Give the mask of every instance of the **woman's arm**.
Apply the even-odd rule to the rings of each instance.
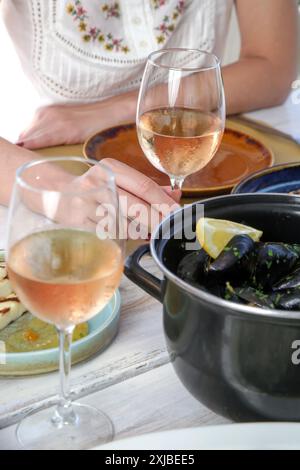
[[[18,144],[29,149],[35,149],[52,146],[66,144],[78,144],[84,142],[88,137],[102,129],[108,128],[127,121],[134,121],[135,119],[138,91],[134,91],[115,96],[111,98],[94,103],[74,105],[57,105],[45,107],[38,109],[30,125],[19,137]]]
[[[298,21],[297,0],[236,0],[237,9],[242,41],[241,53],[238,62],[223,68],[225,91],[227,102],[227,114],[232,114],[244,112],[259,108],[275,106],[283,102],[289,92],[291,84],[295,77],[297,68]],[[83,105],[55,106],[40,109],[28,129],[20,135],[20,141],[25,147],[33,149],[53,145],[81,143],[90,135],[100,130],[125,121],[133,121],[135,117],[138,90],[95,103]]]
[[[167,188],[162,188],[151,179],[126,165],[111,159],[106,159],[105,164],[111,168],[115,175],[116,182],[120,197],[120,203],[125,217],[138,217],[136,225],[142,224],[144,227],[144,232],[148,234],[147,230],[151,231],[154,227],[153,223],[156,223],[172,210],[177,209],[179,200],[181,195],[180,191],[172,192]],[[39,156],[37,154],[14,145],[0,138],[0,205],[8,205],[14,183],[17,168],[23,164]],[[67,187],[69,183],[74,187],[74,176],[67,172],[57,165],[49,164],[45,169],[50,180],[56,181],[60,188],[62,183]],[[41,212],[41,198],[27,199],[27,204],[33,210],[37,212]],[[95,213],[91,215],[94,223],[97,223],[96,210],[99,204],[92,192],[89,201],[91,208],[95,208]],[[68,214],[68,207],[62,206],[58,214],[61,221],[67,220]],[[88,174],[91,179],[96,178],[98,169],[96,165],[90,169],[86,175],[86,181]],[[75,177],[79,186],[81,181],[81,177]],[[158,216],[153,218],[153,211]],[[139,230],[137,226],[137,234]]]
[[[0,176],[0,204],[8,205],[11,194],[11,191],[14,183],[16,170],[23,164],[29,162],[35,157],[34,153],[28,150],[24,149],[12,144],[4,139],[0,138],[0,165],[1,169]]]
[[[244,112],[260,108],[280,105],[287,97],[297,73],[298,40],[298,9],[296,0],[236,0],[237,12],[241,35],[241,51],[239,61],[223,68],[223,75],[227,101],[227,109],[229,114]]]

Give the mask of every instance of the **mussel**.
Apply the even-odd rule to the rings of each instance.
[[[294,290],[290,290],[277,292],[276,297],[276,307],[277,309],[288,310],[300,310],[300,290],[298,289],[292,289]]]
[[[248,303],[248,300],[243,298],[242,296],[238,296],[235,290],[231,285],[229,282],[227,282],[225,288],[224,294],[222,297],[223,299],[237,303],[246,304]]]
[[[297,268],[285,277],[278,282],[278,283],[273,286],[273,290],[278,291],[280,291],[290,289],[294,289],[300,287],[300,267],[298,266]]]
[[[292,248],[285,244],[279,243],[259,243],[256,248],[256,251],[252,255],[248,265],[248,269],[250,276],[250,283],[259,288],[260,289],[266,289],[264,288],[272,289],[278,281],[293,270],[299,258],[296,252]]]
[[[300,245],[296,245],[281,243],[270,243],[255,242],[247,235],[238,235],[232,238],[216,260],[211,259],[207,253],[203,250],[188,253],[181,261],[178,266],[177,275],[187,282],[198,288],[203,289],[217,296],[229,301],[256,306],[266,309],[300,310]]]
[[[254,251],[255,247],[255,242],[247,235],[237,235],[231,239],[225,248],[221,253],[217,259],[211,263],[208,269],[208,274],[214,274],[218,275],[227,280],[231,279],[236,276],[240,281],[240,277],[245,271],[245,265],[247,262],[249,255]]]
[[[235,295],[249,304],[263,308],[275,309],[275,297],[273,293],[266,293],[262,291],[249,286],[246,287],[234,288]]]
[[[203,250],[191,252],[184,257],[180,262],[177,269],[177,274],[180,278],[189,283],[193,285],[198,285],[202,283],[207,271],[210,258],[208,254]]]

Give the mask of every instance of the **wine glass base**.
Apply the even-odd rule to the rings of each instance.
[[[16,434],[19,442],[23,448],[34,450],[82,450],[91,448],[108,442],[112,440],[114,436],[114,429],[111,420],[101,411],[91,406],[74,403],[73,408],[77,418],[73,424],[64,424],[58,427],[52,421],[56,407],[49,408],[30,414],[21,421],[17,427]]]

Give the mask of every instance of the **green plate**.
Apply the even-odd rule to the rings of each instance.
[[[119,291],[116,290],[109,303],[96,315],[92,319],[88,321],[89,331],[88,335],[72,344],[72,363],[74,364],[86,360],[102,350],[109,345],[117,333],[120,315],[120,308],[121,304]],[[47,349],[39,351],[11,353],[5,353],[5,342],[0,342],[0,376],[16,376],[40,374],[52,371],[58,369],[58,348]],[[22,316],[13,324],[24,321]],[[0,259],[3,258],[3,252],[0,251]]]

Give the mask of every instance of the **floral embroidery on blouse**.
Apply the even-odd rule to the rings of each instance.
[[[156,37],[158,44],[164,43],[170,35],[174,30],[177,23],[180,17],[183,13],[185,9],[186,0],[179,0],[171,16],[167,15],[164,17],[162,22],[159,26],[155,28],[160,34]],[[152,1],[159,6],[154,6],[154,8],[158,8],[163,5],[162,0]]]
[[[119,3],[115,1],[113,5],[108,5],[107,3],[102,6],[102,11],[106,13],[106,19],[108,19],[112,17],[119,18],[120,18],[120,10]]]
[[[88,13],[80,0],[75,0],[73,3],[71,2],[66,5],[66,12],[73,17],[74,22],[77,23],[79,32],[82,33],[82,40],[85,42],[98,42],[108,51],[122,52],[126,54],[130,51],[129,47],[123,43],[123,38],[117,38],[111,33],[106,34],[99,28],[95,26],[90,26]],[[113,17],[118,19],[120,16],[120,11],[118,2],[114,2],[113,5],[104,4],[102,7],[102,11],[106,13],[106,19]]]
[[[152,4],[154,8],[155,9],[161,8],[160,7],[165,5],[167,2],[167,0],[152,0]]]

